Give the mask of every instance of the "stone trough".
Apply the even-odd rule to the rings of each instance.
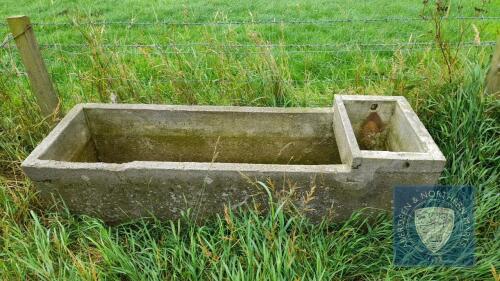
[[[333,108],[281,108],[105,104],[81,104],[74,107],[22,164],[24,171],[37,187],[41,201],[49,206],[55,200],[62,199],[71,212],[94,216],[110,223],[118,223],[142,217],[154,216],[160,219],[175,219],[188,209],[201,219],[222,213],[225,205],[235,207],[261,202],[265,206],[268,196],[260,182],[265,183],[276,197],[285,196],[315,222],[326,216],[337,221],[348,218],[355,210],[366,207],[391,210],[392,188],[397,185],[427,185],[436,183],[445,164],[444,157],[404,97],[336,95]]]

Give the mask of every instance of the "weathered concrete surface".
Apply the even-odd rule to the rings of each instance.
[[[324,217],[340,220],[347,218],[354,210],[365,207],[390,209],[393,185],[435,184],[444,166],[445,159],[403,97],[336,96],[334,108],[291,109],[238,107],[84,104],[76,106],[41,143],[23,163],[23,169],[40,191],[40,198],[47,203],[60,196],[72,212],[96,216],[110,223],[115,223],[152,215],[161,219],[174,219],[189,208],[200,218],[207,218],[223,211],[224,203],[235,207],[256,201],[265,205],[268,196],[255,182],[271,182],[276,193],[292,190],[290,198],[308,216],[316,221]],[[387,136],[387,146],[391,151],[361,151],[356,140],[357,128],[371,111],[378,112],[384,123],[391,124]],[[378,103],[377,109],[371,110],[372,103]],[[312,196],[305,195],[313,190]]]
[[[221,107],[167,107],[163,110],[140,106],[140,110],[123,108],[95,107],[84,109],[97,151],[99,160],[103,162],[120,163],[135,161],[211,162],[273,164],[340,164],[340,159],[331,127],[333,117],[330,109],[306,110],[261,109],[257,112],[250,108],[235,108],[231,110]]]

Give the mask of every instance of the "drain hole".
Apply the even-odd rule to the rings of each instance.
[[[376,110],[378,108],[378,104],[372,104],[370,107],[371,110]]]
[[[405,162],[403,166],[405,168],[406,168],[410,167],[410,163],[409,162]]]

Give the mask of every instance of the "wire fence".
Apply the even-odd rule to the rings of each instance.
[[[245,20],[211,21],[187,22],[189,21],[136,21],[132,20],[126,21],[98,21],[76,22],[35,22],[31,25],[40,26],[83,26],[87,25],[108,26],[155,26],[159,25],[168,26],[212,26],[235,25],[274,25],[278,24],[299,25],[328,25],[342,23],[366,23],[364,24],[387,22],[412,22],[433,21],[432,17],[385,17],[381,18],[347,18],[325,19],[318,19],[314,20],[306,19],[279,19],[275,18],[269,19]],[[455,16],[453,17],[443,17],[442,20],[455,21],[487,21],[500,20],[500,16]],[[6,26],[6,23],[0,23],[0,26]]]
[[[354,51],[387,52],[404,49],[419,50],[437,47],[436,42],[393,42],[389,43],[383,42],[368,43],[360,42],[303,44],[249,44],[227,43],[223,44],[214,42],[196,42],[161,44],[102,44],[98,47],[113,50],[124,49],[151,49],[163,54],[215,53],[217,50],[234,49],[271,49],[289,53],[342,53]],[[318,25],[340,23],[361,23],[396,22],[431,21],[433,18],[421,16],[419,17],[395,17],[373,18],[342,18],[313,20],[305,19],[281,19],[239,20],[203,22],[169,21],[96,21],[79,23],[75,22],[36,22],[31,24],[37,26],[57,26],[104,25],[129,26],[154,26],[158,25],[191,26],[226,25],[281,24],[289,24],[293,25],[310,24]],[[86,49],[92,46],[86,43],[44,43],[38,45],[43,49],[54,49],[76,55],[83,53],[69,50]],[[473,20],[482,21],[500,21],[500,16],[448,16],[441,19],[448,20],[469,21]],[[459,48],[468,47],[486,47],[495,45],[495,41],[485,41],[483,42],[450,42],[445,44],[449,47]],[[12,36],[9,34],[0,45],[0,48],[12,48],[9,42],[13,40]],[[208,50],[193,50],[198,47],[207,47]],[[126,54],[138,54],[137,50],[132,52],[127,51]],[[248,53],[261,53],[261,51],[252,51]]]
[[[481,48],[495,46],[496,41],[476,41],[440,43],[433,41],[420,42],[412,41],[404,42],[344,42],[322,43],[293,44],[287,43],[277,44],[273,43],[265,44],[235,43],[203,42],[191,42],[160,44],[123,44],[117,43],[109,44],[105,43],[94,46],[88,43],[45,43],[39,44],[40,49],[60,51],[70,55],[90,55],[97,48],[122,54],[130,54],[134,55],[147,53],[170,54],[210,54],[229,51],[234,52],[241,50],[247,54],[288,53],[303,53],[328,54],[358,52],[385,52],[427,50],[443,47],[450,48]],[[62,22],[36,22],[31,25],[38,26],[56,26],[103,25],[130,26],[198,26],[274,24],[304,25],[308,24],[319,25],[326,25],[338,23],[360,23],[367,24],[385,22],[405,22],[428,21],[432,18],[420,17],[407,18],[403,17],[387,17],[385,18],[352,18],[319,20],[283,19],[249,20],[205,22],[150,21],[146,22],[128,21],[101,21],[80,23]],[[249,83],[264,83],[327,84],[343,82],[354,82],[361,79],[357,77],[348,76],[330,79],[278,79],[258,77],[244,79]],[[166,79],[159,81],[155,78],[155,82],[172,83],[231,83],[237,79],[218,78],[194,79],[182,78]],[[478,17],[457,16],[443,18],[443,20],[449,20],[468,21],[472,20],[485,21],[495,21],[500,20],[500,16]],[[125,82],[136,81],[134,82],[148,83],[148,78],[134,79],[118,77],[81,77],[77,79],[106,80],[117,80]],[[10,43],[14,38],[9,34],[0,45],[4,49],[16,49],[15,45]],[[362,77],[362,81],[379,81],[393,79],[385,76],[374,75]]]

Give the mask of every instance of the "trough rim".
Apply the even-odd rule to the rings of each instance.
[[[435,171],[442,170],[447,161],[424,126],[405,98],[401,96],[334,95],[334,107],[292,107],[286,108],[266,107],[229,106],[189,105],[128,104],[82,103],[75,105],[44,139],[36,147],[26,159],[21,164],[21,168],[43,168],[60,170],[106,170],[117,171],[133,169],[171,170],[194,171],[223,171],[248,172],[314,173],[318,174],[329,173],[349,173],[364,161],[376,160],[387,161],[395,160],[402,161],[432,161],[436,164],[423,170]],[[344,133],[347,137],[347,149],[351,155],[351,159],[341,159],[342,163],[336,164],[307,165],[299,164],[269,164],[247,163],[196,162],[148,161],[136,161],[121,163],[89,162],[76,162],[39,159],[43,154],[65,130],[76,116],[81,113],[85,114],[85,109],[130,110],[173,111],[196,112],[228,112],[251,113],[302,113],[307,114],[322,113],[333,114],[337,109],[342,123]],[[344,105],[343,100],[362,101],[395,101],[404,112],[404,116],[418,135],[426,151],[422,152],[408,152],[374,151],[360,150],[351,124]]]
[[[364,159],[402,160],[411,161],[426,160],[440,162],[444,165],[446,159],[437,145],[404,96],[387,96],[365,95],[335,95],[334,100],[334,106],[338,111],[350,151],[352,159],[352,165],[356,165]],[[404,112],[403,116],[409,123],[412,129],[419,136],[418,140],[424,147],[424,152],[403,152],[389,151],[367,150],[361,150],[355,136],[353,128],[345,106],[344,101],[350,101],[395,102],[398,107]]]

